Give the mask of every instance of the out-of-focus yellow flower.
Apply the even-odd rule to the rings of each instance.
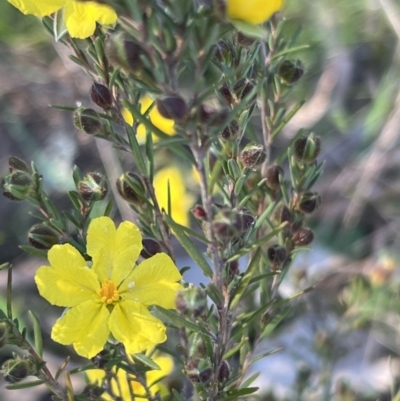
[[[114,367],[114,371],[117,375],[117,379],[111,379],[111,387],[114,394],[120,397],[125,401],[132,401],[131,392],[137,396],[145,396],[146,394],[145,388],[135,380],[135,376],[129,374],[121,369],[116,370]],[[167,356],[161,356],[156,354],[153,358],[154,362],[160,366],[160,370],[147,371],[145,375],[147,384],[150,388],[151,395],[155,395],[159,391],[162,395],[167,394],[167,390],[159,380],[171,373],[173,369],[173,362],[171,357]],[[100,369],[94,369],[85,371],[88,380],[90,383],[94,383],[100,386],[105,376],[105,371]],[[113,399],[110,395],[105,393],[101,398],[107,401],[112,401]]]
[[[260,24],[268,20],[273,14],[281,9],[284,0],[227,0],[227,11],[228,15],[231,19],[235,19],[244,21],[248,22],[252,24]]]
[[[160,207],[167,211],[168,209],[168,182],[169,182],[171,205],[171,216],[177,223],[185,226],[189,226],[189,220],[188,213],[195,200],[194,196],[187,192],[183,176],[179,168],[175,167],[168,167],[159,171],[154,178],[154,185],[156,197]]]
[[[47,254],[51,266],[43,266],[38,269],[35,279],[40,295],[54,305],[69,308],[57,321],[53,327],[51,335],[53,340],[65,345],[72,344],[79,355],[91,358],[102,350],[111,333],[116,340],[124,344],[126,351],[130,354],[141,352],[146,349],[152,349],[157,344],[166,341],[165,327],[161,321],[150,314],[148,306],[157,305],[167,308],[175,308],[175,295],[182,286],[176,282],[182,277],[170,257],[164,253],[159,253],[136,266],[135,263],[142,249],[142,237],[140,231],[133,223],[125,221],[116,229],[113,221],[106,216],[92,220],[88,230],[87,241],[87,253],[92,257],[93,265],[90,269],[79,251],[69,244],[53,246]]]
[[[175,135],[174,120],[165,118],[159,113],[158,109],[154,106],[148,115],[152,124],[163,132],[168,135]],[[140,101],[140,111],[143,115],[152,104],[154,101],[148,96],[144,96]],[[137,131],[137,139],[139,143],[144,143],[146,139],[146,128],[143,124],[139,124]],[[133,116],[127,108],[123,108],[122,115],[126,123],[132,126],[134,122]],[[160,139],[155,135],[153,133],[153,142],[156,142]]]
[[[93,1],[59,0],[9,0],[7,1],[20,10],[24,15],[34,15],[38,17],[48,16],[64,7],[64,18],[66,27],[71,37],[76,38],[83,39],[88,37],[94,33],[96,26],[96,22],[106,25],[113,25],[117,20],[117,15],[113,9],[107,5],[99,4]]]

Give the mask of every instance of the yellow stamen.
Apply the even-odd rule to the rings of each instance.
[[[118,292],[117,287],[113,281],[106,279],[103,283],[100,292],[101,301],[108,304],[111,304],[119,300],[120,297]]]

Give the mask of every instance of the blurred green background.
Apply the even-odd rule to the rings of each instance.
[[[315,285],[316,289],[296,303],[289,317],[265,346],[267,350],[281,346],[285,349],[256,366],[262,373],[257,381],[263,389],[260,400],[392,400],[400,383],[400,309],[398,268],[400,219],[400,45],[400,5],[397,0],[287,0],[282,15],[286,19],[285,28],[288,37],[303,27],[297,44],[309,44],[309,48],[296,54],[306,66],[306,74],[293,91],[292,102],[307,99],[305,106],[288,125],[275,146],[282,149],[299,128],[309,128],[322,138],[323,150],[320,159],[326,161],[325,173],[316,188],[323,198],[323,206],[309,219],[316,236],[312,251],[299,257],[282,287],[282,295],[289,295],[306,286]],[[45,179],[47,190],[60,207],[69,204],[64,192],[72,187],[71,168],[76,163],[85,171],[104,171],[102,150],[94,140],[75,131],[70,113],[51,109],[48,104],[74,105],[78,102],[88,103],[88,92],[92,82],[68,58],[68,49],[53,43],[36,18],[24,16],[3,0],[0,4],[0,175],[6,175],[8,156],[13,155],[36,162]],[[0,263],[11,261],[15,266],[16,285],[15,294],[22,318],[26,318],[26,306],[52,309],[40,300],[29,301],[25,294],[36,291],[32,282],[34,271],[42,262],[21,253],[17,245],[27,243],[26,234],[35,221],[29,214],[31,208],[23,203],[10,201],[2,197],[0,201]],[[12,400],[22,397],[20,392],[11,393],[0,389],[0,400]],[[0,289],[4,295],[6,275],[0,272]],[[36,399],[45,400],[47,396],[38,394]],[[43,326],[51,327],[51,320]]]

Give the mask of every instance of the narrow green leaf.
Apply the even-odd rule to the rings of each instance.
[[[283,347],[280,347],[264,353],[260,355],[259,355],[250,361],[250,365],[266,357],[274,354],[283,350]]]
[[[61,374],[64,370],[68,364],[70,359],[70,356],[68,356],[63,362],[60,367],[57,371],[55,375],[55,380],[57,381]],[[93,367],[92,363],[90,366]],[[70,373],[71,374],[72,374],[71,370]]]
[[[220,401],[231,400],[237,399],[237,398],[249,395],[255,392],[260,388],[257,387],[252,387],[248,388],[244,388],[236,390],[228,391],[226,394],[219,398]]]
[[[235,346],[227,352],[224,354],[223,359],[225,359],[225,360],[232,356],[241,349],[246,342],[248,342],[249,338],[247,336],[243,336],[240,342]]]
[[[41,250],[28,245],[20,245],[19,248],[25,252],[26,252],[32,255],[42,258],[46,258],[47,256],[47,251],[45,250]]]
[[[302,45],[287,49],[286,49],[282,51],[275,54],[272,58],[272,60],[274,60],[285,55],[291,54],[296,52],[310,48],[310,45]]]
[[[176,401],[185,401],[185,399],[179,394],[177,390],[173,389],[172,390],[173,396]]]
[[[11,320],[13,319],[12,308],[12,265],[10,264],[8,265],[7,280],[7,317]]]
[[[232,23],[238,31],[242,32],[245,35],[252,38],[259,39],[266,39],[267,37],[267,31],[262,27],[258,25],[256,25],[240,20],[231,20]]]
[[[40,322],[37,316],[30,310],[28,312],[33,324],[34,340],[35,345],[35,349],[38,355],[39,355],[41,359],[43,355],[43,344],[41,328]]]
[[[198,265],[202,270],[204,274],[208,277],[212,277],[213,272],[210,266],[204,256],[190,238],[186,234],[180,225],[173,221],[173,220],[170,216],[166,215],[165,219],[168,225],[174,233],[178,240],[189,255]]]
[[[142,353],[132,354],[133,359],[137,362],[139,362],[153,370],[161,370],[160,366],[154,362],[151,358]]]
[[[177,312],[170,310],[165,309],[159,306],[154,306],[155,310],[156,310],[166,317],[172,321],[180,327],[185,327],[190,330],[194,332],[210,336],[210,333],[209,333],[203,328],[183,318],[177,314]]]
[[[132,153],[133,156],[138,169],[141,174],[145,177],[147,176],[147,171],[146,167],[140,147],[136,137],[136,135],[132,127],[125,123],[125,127],[129,142]]]
[[[246,290],[258,266],[261,252],[261,248],[258,248],[256,252],[252,258],[245,274],[242,278],[233,296],[232,300],[230,304],[230,309],[234,308],[239,302],[242,296]]]
[[[44,383],[44,380],[35,380],[37,381],[33,381],[18,383],[5,386],[6,389],[11,390],[15,390],[29,388],[33,387],[38,386]]]
[[[247,388],[248,387],[258,378],[261,373],[262,372],[256,372],[245,381],[242,385],[243,388]]]
[[[67,32],[66,26],[64,22],[65,21],[64,14],[64,8],[61,9],[55,13],[55,16],[53,20],[53,32],[56,43],[57,42],[64,36]]]
[[[304,105],[305,101],[304,99],[303,101],[299,102],[288,114],[282,121],[279,125],[273,132],[271,136],[273,140],[278,134],[279,134],[286,125],[300,109],[303,105]]]

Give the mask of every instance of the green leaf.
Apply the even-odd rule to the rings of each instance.
[[[64,22],[65,21],[64,16],[64,8],[61,9],[55,13],[55,16],[53,20],[53,31],[54,37],[56,42],[58,42],[67,32],[66,26]]]
[[[186,234],[184,230],[180,225],[173,221],[171,217],[165,214],[165,219],[168,225],[174,233],[178,240],[189,255],[198,265],[202,270],[204,274],[208,277],[212,277],[213,272],[210,266],[204,256],[190,238]]]
[[[185,327],[190,330],[194,332],[210,336],[210,333],[209,333],[203,328],[183,318],[177,314],[177,312],[170,310],[165,309],[160,306],[154,306],[155,310],[156,310],[176,324],[179,327]]]
[[[185,401],[185,399],[179,394],[177,390],[173,389],[172,390],[173,396],[176,401]]]
[[[258,248],[251,260],[247,270],[245,274],[242,278],[235,292],[230,305],[231,309],[235,307],[239,302],[242,296],[246,290],[258,266],[259,261],[261,252],[261,248]]]
[[[148,367],[152,370],[161,370],[160,366],[154,362],[151,358],[142,353],[132,354],[133,359],[137,362],[139,362]]]
[[[47,256],[47,251],[34,248],[34,247],[27,245],[20,245],[19,248],[25,252],[26,252],[32,255],[42,258],[46,258]]]
[[[258,25],[254,25],[249,23],[245,21],[239,20],[233,19],[235,20],[231,20],[231,22],[237,30],[241,32],[245,35],[252,38],[259,39],[266,39],[267,37],[267,33],[266,29]]]
[[[18,383],[5,386],[6,389],[11,390],[15,390],[29,388],[33,387],[38,386],[44,383],[44,380],[35,380],[37,381],[32,381],[28,382]]]
[[[249,395],[257,391],[258,391],[259,388],[257,387],[252,387],[248,388],[244,388],[236,390],[228,391],[226,394],[219,398],[220,401],[231,400],[248,395]]]
[[[41,327],[40,322],[37,316],[30,310],[28,312],[33,324],[34,337],[35,349],[40,358],[42,358],[43,354],[43,343],[42,338]]]
[[[250,365],[258,361],[259,360],[263,359],[263,358],[274,354],[283,350],[283,347],[280,347],[264,353],[256,357],[250,361]]]

